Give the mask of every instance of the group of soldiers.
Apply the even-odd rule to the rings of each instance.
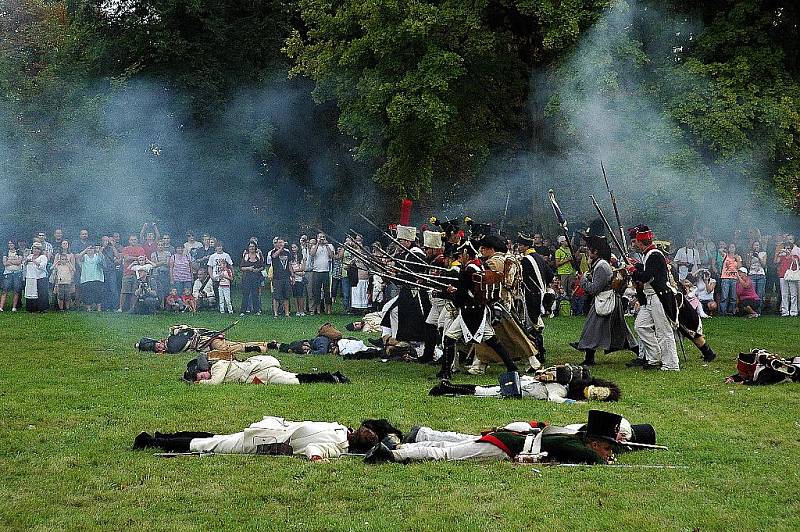
[[[382,308],[383,342],[387,346],[410,341],[423,342],[425,347],[420,362],[432,362],[436,346],[442,349],[438,379],[450,381],[460,347],[471,345],[475,357],[467,372],[479,375],[486,366],[486,351],[503,363],[509,373],[520,372],[516,361],[523,359],[527,364],[525,370],[538,370],[544,362],[543,319],[555,297],[551,284],[555,274],[546,258],[538,253],[530,236],[520,233],[516,252],[487,225],[471,223],[471,235],[467,238],[456,220],[441,222],[431,219],[440,229],[436,231],[424,230],[419,244],[416,227],[397,225],[394,234],[383,233],[396,244],[395,254],[378,264],[355,246],[348,247],[352,253],[361,257],[380,275],[384,272],[399,288],[399,294]],[[645,225],[630,229],[631,239],[644,258],[639,262],[613,256],[605,236],[588,233],[580,234],[588,251],[589,269],[579,282],[592,301],[581,337],[570,345],[586,354],[582,366],[594,365],[596,351],[631,350],[637,356],[627,365],[667,371],[679,371],[676,335],[683,335],[698,347],[705,361],[712,361],[716,356],[705,340],[699,315],[686,301],[682,289],[672,278],[664,253],[655,246],[653,232]],[[627,290],[635,293],[635,337],[624,318],[629,303],[623,297]]]

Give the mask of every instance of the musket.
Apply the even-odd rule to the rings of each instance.
[[[617,224],[619,228],[621,242],[625,250],[627,247],[626,232],[622,223],[617,204],[616,198],[614,193],[610,186],[609,180],[608,180],[602,159],[601,159],[601,168],[607,189],[610,196]],[[614,231],[610,231],[612,235]]]
[[[376,224],[371,220],[364,215],[359,212],[359,216],[361,217],[376,229],[381,232],[381,234],[387,237],[394,243],[399,246],[403,249],[406,249],[404,245],[398,240],[390,234],[382,229]],[[413,257],[417,260],[419,264],[427,267],[429,265],[427,263],[413,253],[410,253],[409,256]]]
[[[344,244],[332,237],[329,237],[336,245],[340,245],[348,249],[356,255],[360,259],[367,263],[372,265],[384,271],[378,273],[381,277],[385,277],[407,285],[413,286],[427,290],[436,290],[436,288],[393,276],[387,272],[389,271],[387,267],[379,263],[367,255],[360,253],[357,249]],[[450,286],[443,283],[437,283],[444,287]],[[369,271],[362,268],[358,268],[364,271]],[[416,275],[412,272],[409,273]]]
[[[239,323],[239,320],[237,320],[231,324],[223,329],[215,333],[208,339],[196,348],[197,352],[208,346],[213,340],[218,338],[233,327]]]
[[[571,263],[577,271],[579,268],[579,263],[577,259],[577,255],[575,254],[568,232],[568,227],[567,222],[561,210],[556,201],[554,190],[550,189],[548,192],[551,204],[558,221],[563,231],[572,259]]]
[[[369,257],[365,255],[360,254],[357,249],[346,244],[344,244],[345,249],[350,250],[357,257],[369,264],[388,272],[389,268]],[[423,278],[433,284],[446,288],[450,286],[449,284],[442,283],[434,279],[433,276],[415,272],[407,269],[403,271],[403,273],[417,277]]]
[[[593,205],[604,224],[612,240],[619,251],[620,251],[622,258],[627,265],[631,264],[624,249],[616,236],[607,219],[594,197],[593,195],[589,195]]]

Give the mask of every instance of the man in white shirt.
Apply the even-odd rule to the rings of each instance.
[[[675,261],[678,267],[678,271],[679,281],[683,281],[689,273],[695,274],[700,267],[700,251],[695,246],[695,240],[691,237],[687,239],[686,246],[679,249],[675,256]]]
[[[222,273],[225,269],[225,263],[232,271],[233,267],[233,263],[232,259],[228,253],[224,252],[223,245],[218,239],[215,244],[215,252],[209,256],[207,265],[208,275],[210,276],[215,300],[219,302],[219,284],[222,277]]]
[[[331,314],[330,271],[331,261],[335,253],[335,248],[327,240],[325,233],[319,233],[317,239],[316,244],[310,248],[310,254],[312,261],[312,276],[311,280],[312,292],[312,311],[320,315],[323,310],[328,314]]]

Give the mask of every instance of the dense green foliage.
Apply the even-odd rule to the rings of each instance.
[[[772,210],[800,210],[800,58],[800,9],[793,2],[745,0],[655,1],[580,0],[376,1],[271,0],[267,2],[184,0],[73,1],[7,0],[0,10],[0,176],[6,194],[2,204],[10,225],[80,223],[90,218],[99,225],[165,217],[180,226],[209,224],[204,214],[220,204],[243,206],[235,221],[248,228],[275,224],[276,213],[314,224],[337,212],[339,202],[353,203],[356,211],[372,208],[364,190],[372,177],[379,192],[411,196],[433,211],[503,182],[513,196],[512,213],[523,217],[553,182],[582,184],[602,156],[625,189],[634,178],[656,184],[656,195],[624,197],[631,209],[650,210],[657,204],[682,215],[711,195],[735,189]],[[34,197],[25,210],[11,209]]]
[[[438,428],[473,432],[513,420],[543,419],[562,424],[584,420],[591,404],[561,405],[539,401],[428,397],[435,367],[372,361],[343,362],[331,357],[283,356],[282,362],[289,370],[341,370],[353,380],[352,385],[276,386],[224,385],[213,387],[188,386],[178,380],[190,356],[160,356],[134,352],[133,343],[142,335],[162,335],[175,317],[84,313],[14,314],[0,313],[0,393],[3,399],[0,420],[2,482],[0,486],[0,526],[5,530],[85,529],[444,530],[796,530],[797,514],[799,385],[748,387],[723,385],[722,380],[733,371],[736,351],[758,346],[793,355],[800,342],[795,324],[780,318],[710,320],[705,327],[721,357],[703,368],[696,350],[687,347],[688,360],[679,374],[624,369],[628,352],[599,358],[596,374],[619,383],[624,397],[611,408],[634,422],[651,422],[669,451],[632,453],[619,457],[622,465],[676,465],[687,469],[560,468],[502,463],[436,463],[366,466],[354,457],[319,465],[291,457],[224,456],[166,459],[128,449],[138,431],[201,429],[220,432],[236,431],[265,415],[337,421],[353,426],[366,417],[385,416],[405,431],[418,422]],[[314,317],[286,320],[246,318],[229,333],[232,338],[287,340],[310,335],[322,321]],[[580,355],[566,345],[580,333],[581,318],[548,319],[545,335],[552,361],[580,362]],[[215,314],[198,314],[191,319],[198,326],[221,327],[226,319]],[[500,368],[494,367],[482,378],[458,376],[458,382],[495,383]],[[336,315],[334,321],[340,328],[346,319]]]

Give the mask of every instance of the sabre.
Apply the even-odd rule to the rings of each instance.
[[[600,163],[607,190],[610,196],[617,224],[620,232],[621,242],[625,249],[628,249],[626,237],[626,232],[622,223],[617,204],[616,198],[614,193],[610,187],[609,181],[607,177],[603,162],[601,159]]]
[[[631,265],[627,255],[615,234],[608,221],[594,197],[593,195],[589,195],[593,205],[604,224],[611,238],[618,250],[619,250],[624,261],[627,265]]]

